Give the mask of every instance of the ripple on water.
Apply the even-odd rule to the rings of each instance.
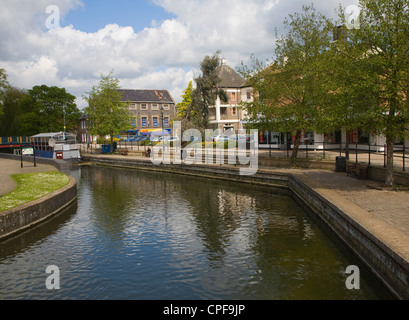
[[[307,297],[342,299],[349,298],[370,299],[388,296],[384,289],[373,285],[371,277],[363,273],[362,289],[358,295],[346,291],[342,269],[357,262],[355,258],[339,249],[334,239],[328,238],[291,199],[275,195],[253,186],[179,176],[91,167],[78,171],[78,208],[60,219],[5,244],[0,244],[0,299],[149,299],[303,299]],[[61,272],[61,289],[50,293],[45,287],[47,265],[57,265]]]

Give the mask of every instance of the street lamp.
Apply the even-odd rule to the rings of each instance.
[[[162,130],[162,159],[164,162],[164,154],[165,150],[164,145],[164,109],[162,105],[160,107],[161,114]]]
[[[66,124],[66,119],[65,110],[66,106],[67,105],[63,104],[63,111],[64,123],[63,138],[65,142],[65,140]]]

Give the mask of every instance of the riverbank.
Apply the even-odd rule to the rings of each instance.
[[[74,204],[76,200],[77,192],[76,181],[73,177],[69,177],[69,183],[65,186],[38,199],[0,213],[0,241],[6,239],[23,232],[63,211],[66,208]],[[17,185],[15,181],[11,176],[15,174],[50,172],[55,172],[60,171],[58,164],[52,165],[53,162],[39,163],[35,166],[31,161],[23,161],[23,167],[21,167],[21,161],[9,156],[4,156],[0,158],[0,178],[2,182],[0,186],[0,196],[4,195],[15,189]]]
[[[84,155],[84,160],[96,165],[111,166],[193,175],[217,179],[225,179],[235,181],[265,185],[277,190],[287,190],[295,200],[304,206],[338,236],[350,250],[354,252],[369,269],[400,299],[409,299],[409,220],[407,216],[409,212],[408,191],[395,191],[383,188],[383,183],[371,180],[362,180],[329,170],[317,169],[299,169],[260,167],[257,174],[250,176],[239,176],[238,167],[226,165],[219,166],[191,165],[162,165],[156,166],[148,159],[140,157],[111,155]]]

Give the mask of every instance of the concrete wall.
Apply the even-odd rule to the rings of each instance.
[[[340,238],[343,242],[366,266],[386,287],[400,299],[409,299],[409,261],[396,251],[388,244],[385,243],[377,237],[376,233],[371,232],[368,226],[360,224],[351,214],[351,212],[346,212],[339,208],[322,196],[294,177],[290,177],[289,186],[295,198],[304,204]],[[383,233],[389,229],[393,233],[397,233],[395,229],[391,228],[388,224],[377,221],[377,228],[383,228]]]
[[[385,168],[370,166],[368,174],[369,174],[369,178],[376,181],[385,182],[386,172]],[[395,172],[394,175],[395,185],[405,186],[409,186],[409,173],[403,172]]]
[[[33,202],[0,213],[0,241],[8,238],[24,231],[52,217],[75,203],[77,198],[77,187],[75,178],[70,177],[70,181],[68,185],[63,188]]]
[[[12,209],[4,212],[0,213],[0,241],[24,231],[52,217],[62,211],[66,208],[76,203],[77,197],[77,184],[75,178],[71,177],[68,185],[63,188],[35,201]],[[36,158],[36,162],[40,164],[46,164],[54,166],[61,172],[65,174],[69,174],[71,164],[67,161],[42,158]],[[19,160],[22,157],[9,154],[0,154],[0,158]],[[32,156],[29,160],[33,160]]]
[[[301,168],[318,169],[335,170],[335,161],[331,161],[323,160],[319,161],[309,160],[297,159],[297,167]],[[285,168],[290,166],[290,162],[291,162],[290,158],[282,157],[259,157],[259,166],[272,167],[272,168],[277,167]]]

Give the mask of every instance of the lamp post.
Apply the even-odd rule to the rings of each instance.
[[[164,154],[165,150],[164,145],[164,109],[162,105],[160,107],[161,115],[162,131],[162,159],[164,162]]]
[[[65,140],[66,125],[66,121],[65,110],[66,106],[67,105],[63,104],[63,111],[64,123],[63,136],[64,142]]]

